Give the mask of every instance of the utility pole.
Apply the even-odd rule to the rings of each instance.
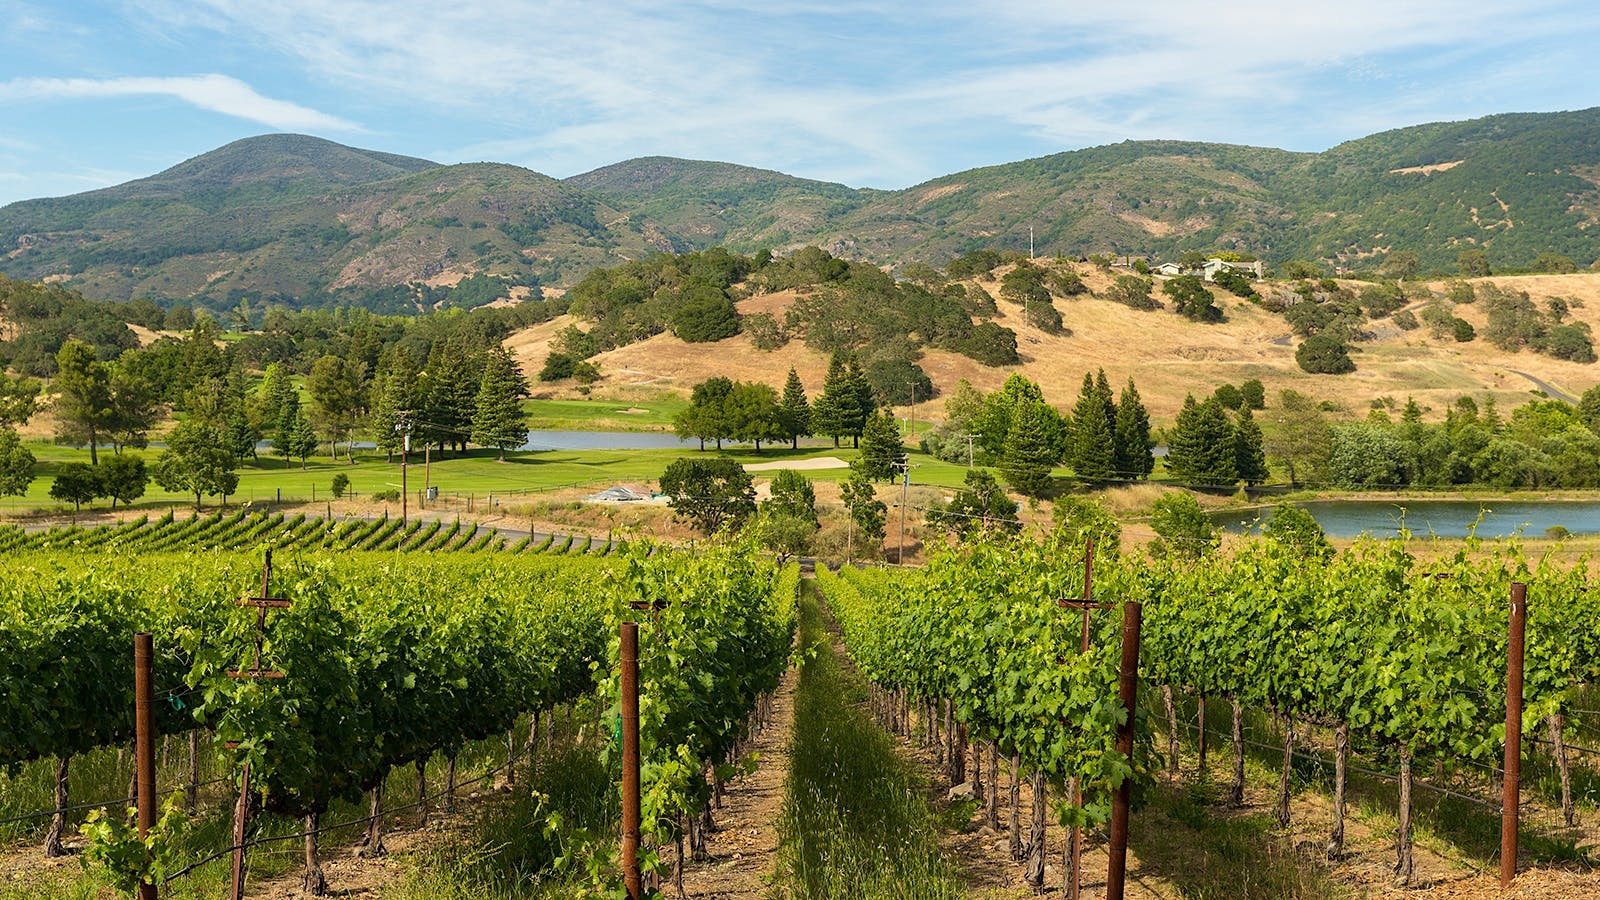
[[[1035,254],[1034,239],[1034,228],[1030,223],[1029,228],[1030,254],[1029,255],[1031,260],[1036,258]]]
[[[903,469],[903,484],[900,523],[899,548],[897,559],[897,564],[904,565],[904,559],[906,515],[906,510],[908,499],[909,477],[910,463],[908,462],[895,464],[899,468]]]
[[[406,409],[398,412],[399,421],[396,426],[396,430],[402,434],[402,474],[401,497],[402,504],[401,531],[404,532],[407,526],[408,504],[408,482],[407,478],[408,466],[408,457],[410,446],[410,425],[409,418],[412,412]]]

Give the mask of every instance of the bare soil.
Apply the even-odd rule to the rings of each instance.
[[[774,885],[778,843],[777,825],[784,796],[784,785],[789,765],[789,742],[793,719],[793,696],[797,680],[797,670],[790,668],[774,695],[771,720],[754,738],[753,752],[759,757],[756,770],[725,785],[722,808],[713,810],[715,829],[707,837],[708,860],[687,863],[683,880],[686,897],[714,900],[750,900],[780,896]]]

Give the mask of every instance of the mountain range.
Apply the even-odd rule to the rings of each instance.
[[[407,282],[446,284],[475,272],[500,275],[510,284],[565,286],[592,269],[658,251],[678,252],[721,245],[747,253],[764,247],[780,253],[813,243],[839,255],[893,267],[916,261],[941,266],[958,254],[981,248],[1027,251],[1031,243],[1041,255],[1136,254],[1163,257],[1187,251],[1234,250],[1279,263],[1295,259],[1351,268],[1374,265],[1394,249],[1415,252],[1425,271],[1453,271],[1463,250],[1483,250],[1496,270],[1528,267],[1539,254],[1560,254],[1587,268],[1600,254],[1600,112],[1599,108],[1574,112],[1500,115],[1464,122],[1427,124],[1375,134],[1316,153],[1182,141],[1129,141],[953,174],[898,191],[860,189],[732,164],[654,157],[630,160],[561,180],[515,166],[491,163],[451,165],[350,147],[303,135],[269,135],[237,141],[147,178],[67,197],[22,201],[0,208],[0,272],[17,279],[65,281],[93,299],[154,298],[228,309],[244,299],[311,305],[354,303]]]

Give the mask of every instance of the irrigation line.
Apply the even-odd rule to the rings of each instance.
[[[1565,749],[1571,751],[1575,750],[1581,753],[1600,756],[1600,749],[1591,748],[1571,743],[1564,743]],[[1530,736],[1525,736],[1524,740],[1529,742],[1553,747],[1554,743],[1547,739]]]

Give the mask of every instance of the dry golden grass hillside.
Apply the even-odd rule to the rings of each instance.
[[[1526,401],[1543,382],[1553,392],[1575,398],[1600,381],[1600,365],[1565,362],[1528,352],[1506,353],[1480,339],[1467,343],[1433,339],[1426,328],[1406,332],[1384,321],[1375,325],[1376,339],[1357,345],[1357,372],[1338,377],[1301,372],[1294,359],[1296,339],[1284,318],[1216,288],[1213,292],[1227,319],[1215,325],[1192,324],[1168,309],[1142,313],[1098,297],[1115,276],[1098,268],[1079,265],[1078,270],[1096,295],[1056,301],[1069,334],[1049,335],[1023,323],[1021,306],[999,299],[997,321],[1019,333],[1020,367],[995,369],[948,351],[927,351],[920,363],[943,394],[964,377],[985,392],[999,387],[1014,370],[1039,383],[1050,401],[1063,409],[1073,404],[1085,372],[1103,368],[1118,391],[1131,376],[1157,422],[1171,421],[1187,394],[1207,395],[1219,385],[1257,378],[1267,387],[1269,401],[1287,387],[1339,405],[1353,416],[1363,415],[1374,400],[1385,397],[1402,404],[1413,396],[1437,419],[1458,395],[1493,396],[1503,409]],[[667,334],[597,356],[603,379],[591,387],[592,395],[621,401],[670,392],[687,394],[697,382],[715,375],[766,382],[780,389],[791,365],[812,394],[820,389],[828,358],[796,341],[776,351],[760,351],[743,335],[713,344],[687,344]],[[1572,301],[1572,318],[1589,323],[1600,335],[1600,273],[1480,278],[1528,293],[1537,304],[1557,295]],[[530,375],[542,367],[550,339],[570,321],[564,318],[519,332],[508,342]],[[795,295],[788,292],[752,297],[739,303],[742,312],[771,312],[780,317]],[[1486,322],[1480,304],[1458,306],[1455,313],[1481,330]],[[535,385],[539,396],[575,396],[575,385]],[[942,414],[942,399],[917,404],[916,417],[939,419]],[[998,297],[999,277],[980,284]]]

